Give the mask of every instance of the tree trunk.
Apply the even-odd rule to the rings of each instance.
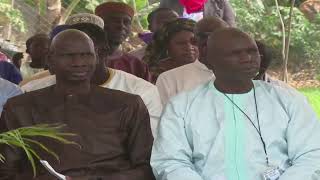
[[[51,29],[60,23],[61,15],[61,8],[62,8],[61,4],[61,0],[47,0],[47,5],[46,3],[47,8],[46,19],[47,19],[50,24],[51,22]]]
[[[286,82],[287,78],[286,79],[287,75],[287,69],[285,61],[286,45],[286,37],[285,26],[282,15],[281,14],[279,6],[278,0],[275,0],[275,2],[277,10],[278,15],[280,20],[282,35],[282,51],[281,56],[282,54],[283,68],[283,75],[282,80]]]
[[[139,33],[143,32],[143,28],[139,20],[138,14],[136,14],[134,18],[133,16],[133,29]],[[133,7],[134,11],[137,12],[137,8],[135,0],[132,0],[130,3],[131,7]]]
[[[288,74],[287,70],[289,54],[290,45],[291,35],[291,30],[293,14],[293,9],[295,4],[295,0],[291,0],[290,14],[289,18],[288,33],[286,40],[286,44],[285,49],[286,47],[286,52],[284,62],[284,70],[283,68],[284,76],[284,81],[287,82],[288,82]]]
[[[67,8],[63,14],[61,18],[61,22],[64,23],[65,23],[65,22],[69,17],[74,9],[78,4],[80,1],[81,0],[73,0]]]
[[[11,40],[12,30],[12,25],[10,21],[4,26],[3,35],[4,39],[7,40]],[[13,9],[15,1],[15,0],[11,0],[11,6]]]

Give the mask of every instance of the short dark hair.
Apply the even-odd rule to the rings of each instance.
[[[30,37],[26,42],[26,52],[28,52],[30,48],[30,47],[34,40],[39,39],[48,39],[48,41],[50,40],[48,35],[43,33],[39,33],[41,34],[36,34]]]
[[[23,58],[23,53],[22,52],[18,52],[14,54],[12,58],[12,62],[13,61]]]
[[[162,8],[158,8],[152,11],[147,17],[148,24],[151,24],[154,18],[157,14],[158,13],[164,11],[169,11],[176,12],[174,10],[169,8],[165,8],[161,7]]]

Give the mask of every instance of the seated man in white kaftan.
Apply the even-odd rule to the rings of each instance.
[[[252,81],[259,69],[260,57],[255,41],[245,33],[233,28],[224,28],[213,33],[209,39],[206,62],[207,67],[215,72],[216,79],[205,84],[189,92],[182,93],[170,100],[164,111],[159,125],[158,134],[154,144],[151,162],[156,178],[160,180],[313,180],[320,179],[320,123],[305,97],[294,91],[290,90],[261,81]]]

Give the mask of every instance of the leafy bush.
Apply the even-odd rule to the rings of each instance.
[[[268,45],[273,48],[276,56],[276,60],[281,63],[282,37],[280,20],[277,13],[276,8],[273,4],[268,5],[259,3],[246,3],[242,0],[232,0],[231,2],[235,10],[237,18],[238,26],[241,29],[253,35],[255,38],[264,42]],[[316,21],[316,23],[309,22],[297,8],[294,8],[294,15],[292,23],[292,30],[289,59],[289,64],[295,66],[302,65],[306,63],[319,64],[320,60],[320,32],[319,34],[320,26],[320,21]],[[290,7],[286,6],[280,6],[281,13],[284,19],[286,26],[288,23]]]
[[[0,14],[4,15],[8,20],[8,21],[12,23],[13,27],[17,30],[23,32],[25,32],[25,23],[22,16],[21,12],[19,10],[12,8],[11,3],[11,1],[5,0],[0,0]]]
[[[42,137],[55,140],[58,142],[66,144],[70,144],[79,145],[74,142],[65,139],[66,136],[75,136],[75,134],[67,133],[63,133],[59,131],[64,127],[64,125],[52,124],[53,125],[44,124],[42,125],[38,125],[27,127],[20,128],[6,132],[0,134],[0,145],[7,145],[13,147],[19,148],[23,150],[32,166],[34,177],[36,174],[36,164],[35,160],[40,160],[41,158],[35,150],[33,146],[38,146],[38,147],[54,157],[59,160],[58,155],[54,152],[41,143],[32,139],[32,138],[37,137]],[[0,153],[0,163],[5,163],[5,157]]]
[[[148,0],[111,0],[113,1],[122,2],[126,3],[130,5],[135,9],[137,16],[134,17],[138,19],[136,20],[141,24],[143,28],[147,28],[147,24],[146,15],[150,12],[152,7],[149,6]],[[85,12],[94,13],[95,8],[100,4],[107,1],[108,0],[81,0],[75,8],[73,12],[76,13],[81,12]],[[72,1],[73,0],[64,0],[64,5],[69,5]]]

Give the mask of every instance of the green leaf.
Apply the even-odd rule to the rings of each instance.
[[[11,3],[11,1],[4,0],[0,0],[0,15],[4,15],[13,26],[16,29],[22,32],[25,32],[25,23],[21,12],[17,9],[12,8]]]
[[[54,156],[55,159],[59,161],[60,161],[60,160],[57,154],[55,153],[51,150],[46,147],[41,143],[37,141],[31,139],[25,138],[22,139],[27,143],[28,142],[38,145],[41,149],[42,149],[51,155]]]
[[[5,160],[5,158],[0,152],[0,160],[3,164]]]
[[[45,124],[41,124],[43,125],[38,125],[27,127],[20,128],[6,132],[0,134],[0,144],[5,144],[14,147],[21,148],[25,153],[32,167],[33,172],[36,177],[36,170],[35,159],[40,159],[39,155],[34,150],[32,145],[38,146],[43,150],[59,160],[59,158],[57,154],[45,146],[41,143],[29,138],[34,137],[40,137],[52,139],[56,140],[61,143],[68,144],[79,145],[72,141],[65,139],[65,137],[71,136],[75,136],[75,134],[69,133],[63,133],[59,131],[64,127],[64,125],[58,124],[50,124],[52,125]],[[1,162],[5,161],[5,157],[0,154],[0,160]]]

